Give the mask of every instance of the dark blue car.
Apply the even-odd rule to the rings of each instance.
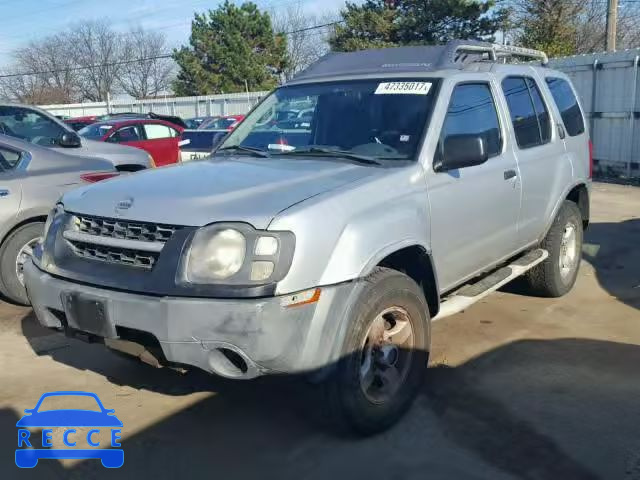
[[[113,409],[106,409],[96,394],[88,392],[66,391],[44,393],[33,409],[25,409],[25,415],[15,425],[20,428],[39,427],[96,427],[117,428],[123,426],[122,422],[115,416]],[[108,468],[117,468],[123,465],[124,459],[123,449],[104,448],[78,449],[27,448],[16,450],[15,455],[17,465],[23,468],[34,468],[40,458],[75,459],[99,458],[104,466]],[[63,409],[39,411],[43,402],[47,397],[72,396],[90,397],[94,399],[100,410]]]

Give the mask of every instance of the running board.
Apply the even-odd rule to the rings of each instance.
[[[441,303],[439,312],[431,321],[435,321],[461,312],[498,289],[526,272],[546,259],[549,254],[547,250],[541,249],[535,249],[521,256],[508,265],[500,268],[488,274],[472,284],[467,284],[443,299]]]

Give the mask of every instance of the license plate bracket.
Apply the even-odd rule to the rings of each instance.
[[[67,323],[70,328],[75,329],[105,338],[113,338],[117,336],[113,325],[110,321],[108,306],[108,300],[104,298],[75,292],[64,292],[62,295],[62,301],[67,319]]]

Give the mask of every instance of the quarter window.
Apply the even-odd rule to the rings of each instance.
[[[571,87],[567,81],[563,79],[548,77],[546,81],[563,120],[564,126],[569,136],[574,136],[579,135],[585,132],[585,127],[582,113],[579,104]]]
[[[551,137],[551,130],[550,117],[541,95],[538,87],[532,79],[523,77],[508,77],[503,80],[502,85],[503,91],[506,98],[514,128],[517,143],[520,149],[535,147],[549,142]]]
[[[465,134],[470,135],[478,135],[484,138],[489,157],[500,155],[502,148],[502,137],[495,103],[489,85],[485,83],[470,83],[456,86],[452,94],[449,106],[440,137],[440,145],[443,145],[445,140],[448,136]]]
[[[166,138],[168,138],[176,136],[172,134],[173,129],[164,125],[158,124],[144,124],[144,128],[147,140]]]
[[[0,171],[12,170],[17,166],[22,157],[21,153],[2,147],[0,147]]]

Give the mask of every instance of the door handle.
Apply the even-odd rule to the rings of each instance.
[[[505,171],[504,172],[504,180],[508,180],[517,176],[517,174],[515,170],[507,170]]]
[[[7,189],[0,189],[0,198],[8,197],[10,195],[10,191]]]

